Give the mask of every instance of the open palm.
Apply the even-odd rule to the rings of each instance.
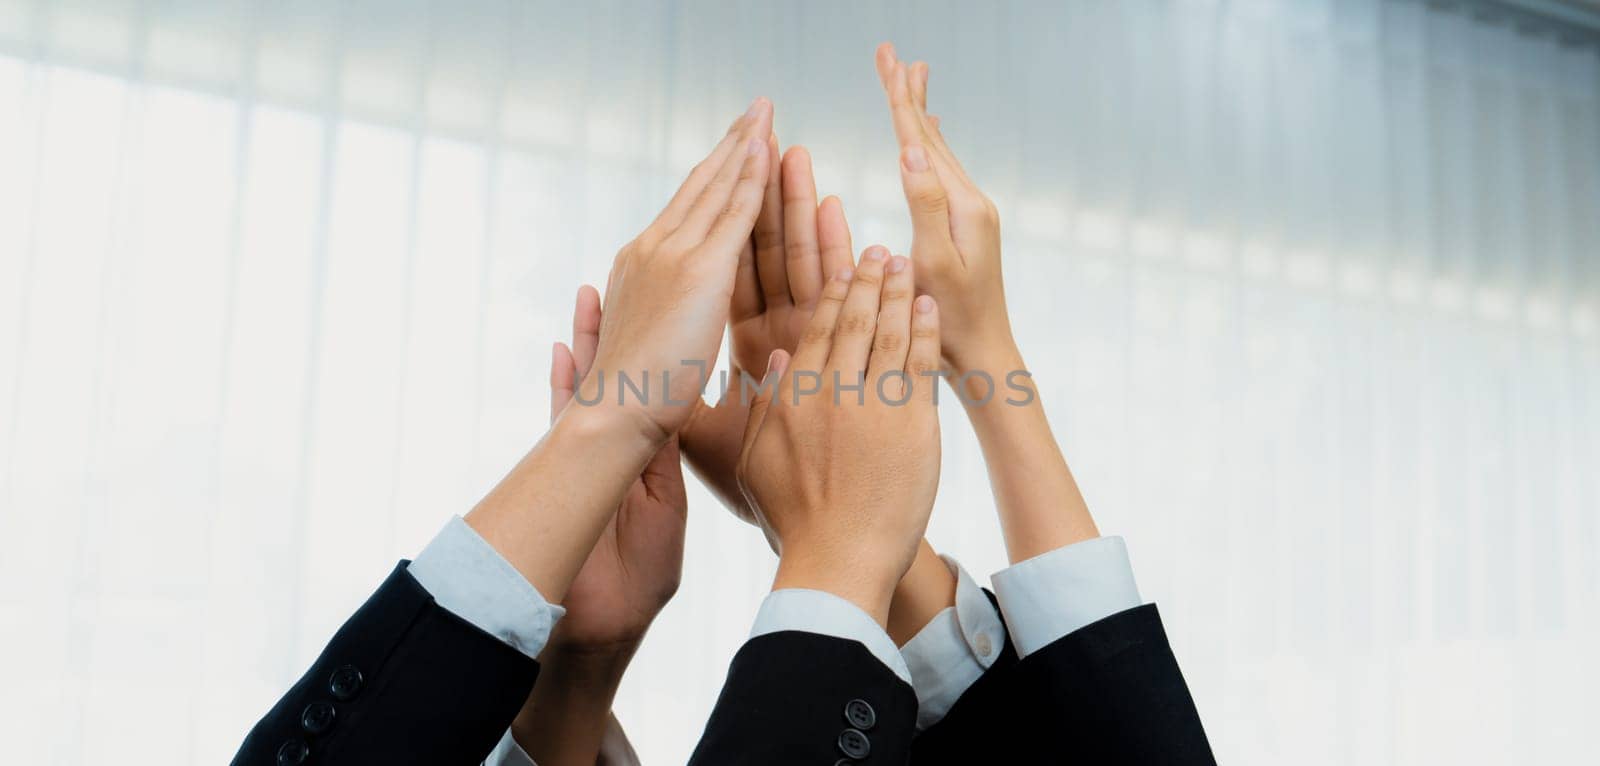
[[[759,381],[774,350],[795,351],[829,276],[849,267],[854,263],[849,229],[839,199],[830,196],[818,205],[810,155],[797,145],[784,154],[776,172],[769,173],[763,205],[749,243],[741,255],[730,310],[730,366],[727,385],[716,406],[701,403],[680,434],[684,454],[693,470],[738,517],[754,524],[753,513],[738,489],[735,471],[753,389],[741,399],[741,373],[748,373],[753,381]],[[776,162],[778,147],[775,135],[768,148]]]

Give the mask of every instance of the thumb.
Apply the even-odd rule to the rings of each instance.
[[[553,347],[550,377],[551,393],[551,409],[550,416],[553,423],[567,404],[573,398],[577,377],[576,367],[572,351],[564,343],[556,342]]]
[[[776,349],[770,354],[766,371],[751,403],[741,447],[741,464],[749,451],[760,429],[772,401],[780,387],[779,382],[789,360],[789,353],[782,349]],[[747,389],[742,378],[739,386],[741,399],[745,396]]]
[[[904,148],[901,159],[901,173],[904,190],[913,224],[913,233],[917,239],[933,243],[951,243],[949,206],[946,191],[931,163],[926,149],[917,143]]]

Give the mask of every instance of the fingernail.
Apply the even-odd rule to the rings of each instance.
[[[747,156],[754,156],[759,152],[766,148],[766,142],[760,140],[752,137],[747,144]]]
[[[889,273],[894,274],[900,273],[906,268],[908,261],[904,256],[896,255],[891,259],[887,269]]]
[[[837,272],[836,279],[840,281],[850,281],[853,277],[853,269],[849,267],[844,267]]]
[[[868,261],[877,261],[882,260],[885,256],[886,250],[879,246],[874,246],[867,249],[862,258]]]
[[[925,172],[928,168],[928,162],[924,149],[919,145],[912,145],[907,147],[904,153],[904,164],[907,170],[911,172]]]
[[[786,363],[786,356],[780,349],[774,349],[769,356],[766,377],[770,377],[774,375],[781,374]]]
[[[923,314],[930,313],[934,310],[935,302],[929,295],[922,295],[917,298],[915,302],[916,311]]]
[[[749,118],[753,118],[758,114],[763,99],[759,97],[754,100],[748,108],[745,117]]]

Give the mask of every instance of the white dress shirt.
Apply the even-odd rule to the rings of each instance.
[[[911,672],[919,706],[917,725],[920,731],[937,723],[992,664],[1002,650],[1007,631],[1020,657],[1024,657],[1093,622],[1141,604],[1123,538],[1114,536],[1095,538],[1063,547],[1016,564],[991,576],[999,611],[961,566],[951,557],[942,557],[957,575],[956,604],[943,610],[900,649]]]
[[[769,593],[758,611],[751,637],[792,629],[858,641],[898,676],[912,685],[919,702],[918,729],[934,725],[1000,655],[1007,629],[1020,657],[1031,653],[1084,626],[1141,603],[1122,538],[1104,536],[1064,547],[1012,566],[992,576],[999,613],[969,575],[950,557],[944,559],[957,575],[956,604],[942,611],[899,650],[882,627],[851,602],[824,591],[787,588]],[[520,573],[459,517],[452,518],[407,569],[441,606],[535,659],[566,610],[544,598]],[[639,760],[614,716],[608,722],[598,763],[608,766],[635,766]],[[486,762],[490,766],[537,766],[513,739],[509,727]]]
[[[536,658],[548,640],[555,623],[565,614],[565,609],[546,600],[530,582],[457,515],[451,519],[408,567],[408,571],[429,593],[439,605],[532,658]]]
[[[992,664],[1002,651],[1005,639],[1005,627],[999,613],[970,575],[950,556],[941,556],[957,579],[954,605],[942,610],[900,649],[909,667],[918,701],[917,728],[925,729],[940,720],[956,701]]]

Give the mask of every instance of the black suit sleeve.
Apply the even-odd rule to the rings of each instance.
[[[907,763],[918,703],[912,689],[859,642],[806,632],[786,631],[754,637],[735,655],[726,681],[701,740],[689,762],[694,766],[820,764],[848,763],[898,765]]]
[[[921,734],[914,743],[912,763],[921,766],[946,763],[1007,762],[1126,764],[1216,764],[1198,714],[1169,643],[1155,605],[1145,605],[1104,618],[1018,660],[1009,639],[1002,655],[937,724]]]
[[[913,741],[910,763],[914,766],[969,766],[976,763],[1028,763],[1032,734],[1018,717],[1024,710],[1018,687],[1021,679],[1016,669],[1020,659],[1007,633],[1001,652],[990,666],[961,696],[939,721],[917,735]],[[987,589],[983,592],[999,611],[995,596]]]
[[[295,764],[480,764],[501,737],[533,687],[538,671],[537,662],[438,605],[401,563],[372,596],[341,627],[308,671],[249,733],[232,763],[242,766],[291,766]]]

